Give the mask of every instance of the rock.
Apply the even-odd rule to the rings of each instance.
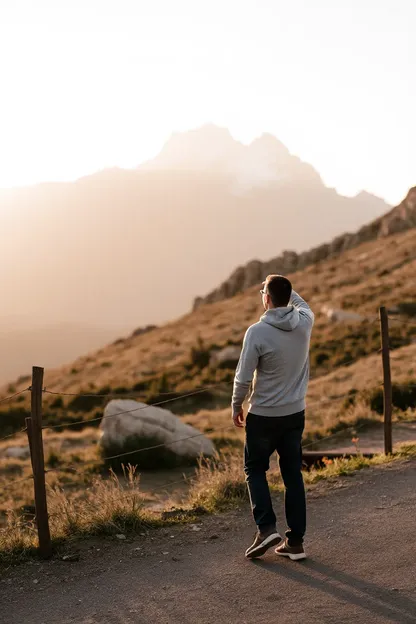
[[[237,346],[230,345],[220,350],[216,350],[211,352],[210,362],[209,363],[211,367],[217,367],[230,368],[233,367],[234,369],[238,362],[240,355],[241,351],[241,347]]]
[[[156,329],[158,327],[155,325],[148,325],[144,327],[140,327],[133,331],[133,334],[132,332],[131,337],[135,337],[140,336]]]
[[[14,447],[8,447],[4,453],[4,457],[19,459],[27,459],[30,455],[30,453],[29,446],[16,446]]]
[[[213,534],[209,536],[210,541],[211,540],[215,540],[220,538],[219,537],[217,534]]]
[[[126,538],[127,537],[123,534],[118,534],[117,533],[116,538],[120,540],[125,540]]]
[[[329,320],[333,322],[358,322],[365,318],[361,315],[353,312],[340,309],[332,308],[326,305],[321,308],[322,313],[326,315]]]
[[[79,561],[80,557],[78,553],[74,553],[65,555],[62,557],[62,561],[72,562],[76,562]]]
[[[120,449],[120,453],[126,448],[130,449],[137,442],[137,448],[148,446],[146,440],[150,441],[148,445],[167,444],[166,448],[176,457],[197,459],[200,455],[211,456],[215,454],[215,448],[212,441],[195,428],[184,423],[170,411],[131,400],[125,400],[117,399],[112,401],[106,406],[100,426],[101,437],[99,443],[105,454],[113,454],[114,449]],[[154,451],[150,451],[144,454],[150,458]],[[130,458],[126,456],[127,464]]]

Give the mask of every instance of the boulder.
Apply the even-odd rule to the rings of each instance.
[[[8,447],[4,453],[4,457],[18,459],[27,459],[30,455],[30,451],[28,446],[16,446],[14,447]]]
[[[182,422],[179,418],[169,411],[156,406],[150,406],[136,401],[119,399],[111,401],[105,408],[103,418],[100,424],[100,444],[104,457],[123,452],[165,443],[167,447],[139,453],[143,461],[137,461],[142,465],[157,467],[159,457],[161,466],[166,467],[166,458],[173,459],[197,459],[200,455],[209,456],[215,455],[215,448],[212,441],[195,428]],[[123,463],[136,463],[136,457],[125,456]],[[161,451],[165,451],[162,462],[162,455]]]
[[[329,320],[333,322],[358,322],[364,319],[364,317],[357,313],[340,309],[332,308],[326,305],[321,308],[322,313],[326,315]]]
[[[239,359],[241,351],[241,347],[237,346],[230,345],[220,350],[212,351],[210,359],[210,363],[209,363],[211,367],[227,367],[235,367]]]

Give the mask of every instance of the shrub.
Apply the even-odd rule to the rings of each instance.
[[[27,410],[22,407],[14,407],[0,412],[0,436],[8,435],[12,433],[16,432],[23,428],[25,424],[25,418],[30,415]]]
[[[133,386],[133,390],[134,392],[138,392],[147,391],[149,388],[151,382],[149,381],[151,380],[144,380],[139,382],[138,382]]]
[[[320,366],[329,359],[329,354],[324,351],[314,352],[314,362],[316,366]]]
[[[149,394],[153,397],[157,397],[164,394],[170,393],[172,389],[167,375],[168,374],[164,373],[159,377],[155,378],[152,382],[149,389]]]
[[[53,468],[57,467],[62,464],[62,459],[56,451],[52,450],[50,450],[47,457],[46,462],[46,463],[49,468]]]
[[[191,346],[190,357],[189,355],[190,364],[200,370],[203,370],[209,364],[210,358],[210,350],[205,347],[202,338],[198,337],[196,346]]]
[[[72,399],[68,405],[68,410],[74,412],[84,412],[88,413],[89,412],[96,407],[103,406],[104,398],[102,397],[91,394],[87,396],[83,395],[76,396]],[[100,392],[97,394],[105,394]]]
[[[392,405],[402,411],[405,411],[409,408],[416,408],[416,384],[411,381],[399,385],[395,384],[392,385]],[[384,402],[383,397],[383,387],[373,389],[370,393],[367,394],[367,399],[372,410],[379,414],[383,414],[383,406]]]
[[[398,304],[397,307],[399,311],[400,314],[406,315],[410,317],[416,316],[416,302],[414,301],[406,301]]]
[[[64,405],[62,397],[58,397],[52,401],[50,405],[51,410],[52,409],[56,409],[63,408]]]

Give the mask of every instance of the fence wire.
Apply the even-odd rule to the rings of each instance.
[[[6,402],[7,402],[29,391],[30,391],[30,387],[25,389],[8,396],[1,399],[0,400],[0,404]]]
[[[411,326],[412,327],[416,327],[416,322],[410,321],[409,320],[397,317],[394,317],[388,316],[388,319],[392,321],[399,322],[405,325]]]
[[[107,415],[106,418],[111,418],[125,414],[140,411],[152,407],[156,407],[162,405],[207,392],[208,390],[232,383],[233,382],[220,382],[222,383],[206,387],[202,389],[188,393],[150,404],[137,407],[133,409],[123,411]],[[102,420],[102,416],[91,419],[86,419],[77,421],[62,423],[55,425],[44,425],[41,429],[55,429],[73,426],[81,424],[86,424]]]
[[[3,440],[9,439],[18,435],[21,433],[25,432],[27,430],[26,426],[25,428],[7,435],[1,438],[0,437],[0,442],[5,441]]]
[[[3,491],[4,491],[15,486],[17,484],[28,480],[33,479],[33,475],[28,475],[30,476],[24,477],[25,478],[15,480],[7,484],[0,489]]]

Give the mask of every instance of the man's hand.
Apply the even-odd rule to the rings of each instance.
[[[239,428],[243,428],[244,426],[244,414],[242,409],[241,411],[235,414],[233,414],[233,421],[235,426]]]

